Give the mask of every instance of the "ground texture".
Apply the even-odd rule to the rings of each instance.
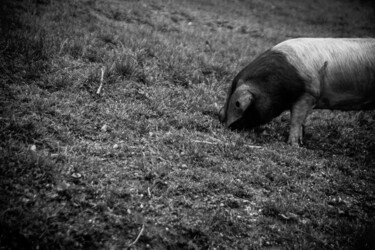
[[[346,0],[339,1],[245,0],[230,1],[224,0],[144,0],[140,1],[100,0],[42,0],[14,1],[2,0],[0,7],[0,249],[354,249],[374,249],[375,243],[375,112],[359,112],[314,111],[308,119],[304,147],[295,149],[286,144],[290,116],[286,112],[258,131],[228,131],[220,124],[217,117],[217,107],[224,103],[226,91],[236,73],[258,54],[277,43],[292,37],[375,37],[375,13],[370,1]]]

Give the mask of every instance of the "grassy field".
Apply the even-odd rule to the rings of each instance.
[[[304,148],[294,148],[285,143],[289,126],[289,113],[283,114],[260,130],[239,132],[226,130],[218,121],[217,108],[223,105],[228,87],[233,77],[259,53],[285,39],[296,37],[375,37],[375,10],[370,1],[346,0],[317,1],[261,0],[159,0],[64,0],[3,0],[0,5],[0,249],[355,249],[375,249],[375,111],[357,112],[316,111],[308,118]]]

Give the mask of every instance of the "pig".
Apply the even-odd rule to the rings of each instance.
[[[253,128],[269,122],[286,110],[290,110],[291,121],[288,142],[295,147],[303,144],[303,127],[308,114],[314,109],[349,110],[366,110],[375,109],[375,39],[371,38],[297,38],[284,41],[267,50],[258,56],[235,77],[229,89],[225,104],[219,112],[219,119],[227,128],[236,129]]]

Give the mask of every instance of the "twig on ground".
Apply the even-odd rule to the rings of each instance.
[[[219,142],[202,141],[198,140],[190,140],[197,143],[203,143],[212,145],[216,145],[221,144],[227,146],[232,145],[228,143],[224,143],[220,141],[217,139],[215,139]],[[262,147],[260,146],[252,145],[248,145],[244,144],[246,145],[242,145],[247,148],[258,149],[262,149]]]
[[[248,148],[257,149],[262,149],[262,147],[260,146],[253,145],[249,145],[245,144],[244,146]]]
[[[97,94],[99,95],[103,86],[104,74],[105,69],[103,68],[101,68],[101,76],[100,85],[96,93]]]
[[[144,230],[144,224],[143,224],[141,229],[137,237],[133,242],[128,245],[128,249],[129,248],[137,243]]]
[[[194,140],[190,140],[197,143],[202,143],[214,145],[220,144],[217,142],[212,142],[206,141]]]

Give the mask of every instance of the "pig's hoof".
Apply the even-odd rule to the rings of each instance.
[[[289,144],[294,147],[298,147],[303,146],[302,139],[300,138],[289,138],[288,141]]]

